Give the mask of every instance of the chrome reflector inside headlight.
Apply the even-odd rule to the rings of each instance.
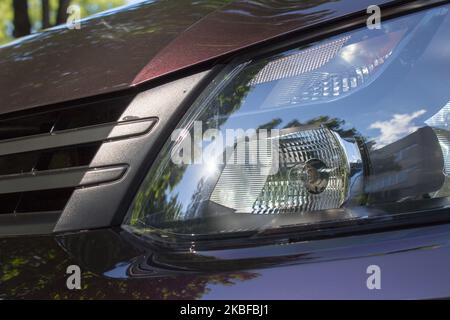
[[[371,223],[376,221],[427,213],[448,208],[450,192],[450,131],[448,126],[450,117],[450,39],[447,32],[450,28],[449,5],[382,22],[381,30],[360,29],[316,43],[278,53],[261,54],[255,58],[233,62],[219,74],[192,106],[160,153],[142,185],[131,207],[124,226],[138,233],[211,237],[252,232],[259,234],[265,231],[304,228],[315,230],[351,223]]]
[[[285,133],[276,138],[277,144],[272,143],[270,147],[276,147],[276,157],[266,172],[261,172],[262,165],[248,163],[236,164],[234,153],[224,167],[209,199],[215,203],[234,210],[238,213],[272,214],[277,213],[297,213],[337,208],[342,205],[346,197],[348,189],[348,164],[345,152],[339,142],[340,138],[327,128],[322,128],[303,130],[292,128]],[[252,155],[248,155],[246,159],[251,159]],[[259,148],[253,148],[258,152]]]

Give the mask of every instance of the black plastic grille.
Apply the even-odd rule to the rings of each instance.
[[[62,211],[76,188],[78,183],[82,185],[85,172],[89,172],[91,163],[102,144],[106,140],[108,132],[114,129],[116,124],[121,124],[120,117],[132,100],[132,96],[113,98],[64,108],[59,107],[43,112],[30,112],[18,115],[1,115],[0,120],[0,212],[1,216],[12,214]],[[61,181],[61,188],[54,188],[58,181],[68,177],[74,181],[74,186],[67,187],[67,182]],[[41,179],[38,186],[34,191],[37,179]],[[95,132],[97,136],[90,136],[88,132]],[[22,192],[9,192],[12,190],[19,190]],[[46,189],[46,181],[49,187]],[[84,130],[88,133],[83,135]],[[90,184],[92,180],[87,179]]]

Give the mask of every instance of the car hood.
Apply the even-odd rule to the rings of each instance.
[[[305,28],[358,11],[364,11],[375,0],[316,0],[292,1],[269,0],[257,1],[192,1],[182,0],[172,1],[161,0],[157,1],[146,1],[97,14],[81,21],[81,28],[70,30],[64,25],[25,37],[0,48],[0,113],[6,113],[122,90],[171,73],[271,39],[275,37]],[[377,0],[380,5],[390,0]]]

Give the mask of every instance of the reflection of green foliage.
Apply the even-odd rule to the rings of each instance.
[[[52,237],[27,238],[0,239],[0,299],[107,299],[197,299],[203,297],[209,290],[208,285],[213,284],[232,285],[237,281],[243,281],[255,278],[258,274],[247,272],[227,272],[204,275],[181,274],[177,276],[169,277],[130,279],[124,280],[101,277],[94,274],[82,267],[81,290],[68,290],[66,284],[67,275],[66,268],[72,264],[81,265],[76,261],[71,260]],[[89,246],[82,245],[80,254],[85,254],[94,243],[85,243]],[[99,254],[108,256],[113,253],[107,250]],[[114,250],[114,246],[104,248]]]
[[[249,83],[265,64],[267,62],[263,61],[258,64],[250,65],[245,69],[245,72],[241,72],[235,79],[220,92],[209,108],[206,108],[200,119],[205,123],[210,124],[210,119],[214,119],[215,114],[221,119],[216,123],[212,123],[207,129],[213,127],[219,128],[228,118],[228,117],[234,113],[245,103],[245,99],[249,92],[252,86]]]
[[[270,121],[270,122],[263,124],[258,127],[258,129],[264,129],[269,130],[274,129],[282,123],[282,119],[280,118],[275,118]]]
[[[357,132],[355,128],[351,128],[347,129],[345,127],[345,121],[341,119],[335,118],[331,118],[328,116],[320,116],[303,123],[295,119],[293,120],[286,125],[285,128],[297,127],[306,126],[319,126],[323,125],[333,131],[339,133],[342,138],[352,138],[357,136]]]
[[[69,0],[69,5],[79,5],[81,10],[81,18],[85,18],[97,13],[123,5],[130,3],[130,0]],[[2,0],[0,3],[0,45],[5,44],[13,40],[13,29],[14,31],[13,20],[14,15],[12,2],[17,0]],[[28,14],[31,25],[31,34],[42,30],[43,23],[42,18],[42,0],[19,0],[22,1],[28,1]],[[210,0],[201,2],[202,9],[207,13],[232,1],[230,0]],[[55,26],[58,9],[60,4],[60,0],[49,0],[49,20],[51,26]],[[161,6],[168,8],[172,7],[181,11],[192,6],[192,2],[176,0],[161,3]],[[143,30],[140,28],[126,30],[129,33],[146,33],[157,30],[160,27],[157,25],[152,25]],[[166,29],[171,26],[165,25]],[[198,2],[194,5],[198,6]]]
[[[96,13],[128,3],[126,0],[71,0],[70,4],[79,5],[81,10],[81,18],[84,18]],[[13,33],[13,18],[14,14],[12,4],[12,0],[4,0],[0,2],[0,44],[3,44],[13,40],[12,31]],[[42,13],[41,0],[28,0],[28,13],[32,28],[31,32],[36,32],[42,30]],[[52,26],[56,20],[56,16],[59,4],[59,0],[50,0],[49,3],[50,11],[49,9],[50,21]]]
[[[8,1],[2,0],[4,1],[0,1],[0,44],[8,42],[12,40],[13,22],[13,16],[12,1]]]
[[[151,171],[143,184],[144,188],[140,188],[133,205],[131,220],[131,224],[134,225],[138,223],[142,223],[146,213],[157,213],[164,212],[164,215],[168,217],[174,217],[178,215],[181,209],[176,197],[167,197],[166,191],[171,190],[178,184],[182,177],[185,169],[181,166],[174,164],[169,158],[171,153],[167,152],[165,155],[161,154],[159,158],[165,158],[156,161],[156,163],[166,163],[166,169],[159,175],[157,175],[157,179],[152,178],[157,174]]]
[[[286,125],[283,127],[286,128],[301,127],[303,124],[296,119],[295,119],[291,121]]]

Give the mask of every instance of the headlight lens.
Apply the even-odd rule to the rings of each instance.
[[[394,219],[405,214],[431,211],[448,207],[450,191],[450,102],[450,50],[448,5],[384,22],[380,30],[360,29],[313,44],[289,50],[279,54],[263,55],[249,61],[236,61],[223,70],[196,101],[163,148],[137,194],[124,225],[139,233],[187,236],[205,236],[209,238],[246,232],[259,233],[264,230],[281,230],[287,227],[322,228],[348,222],[369,222],[388,217]]]

